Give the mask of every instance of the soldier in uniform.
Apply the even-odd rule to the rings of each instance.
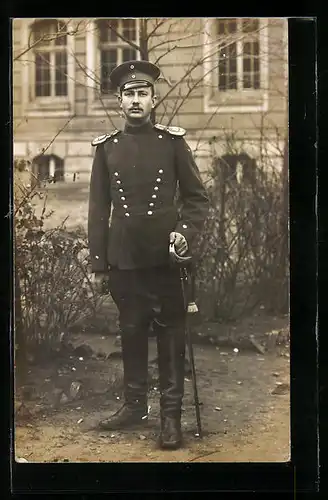
[[[176,252],[181,255],[192,253],[194,240],[202,229],[209,207],[208,197],[190,149],[184,139],[185,130],[178,127],[170,127],[151,123],[150,116],[156,104],[154,84],[161,72],[157,66],[145,61],[130,61],[117,66],[110,75],[111,83],[119,89],[119,105],[125,118],[124,130],[116,130],[92,140],[92,145],[96,147],[90,183],[88,223],[88,236],[92,267],[99,289],[108,288],[119,312],[124,374],[124,406],[99,424],[99,428],[110,430],[126,428],[147,422],[148,338],[149,326],[152,322],[156,332],[158,353],[161,423],[159,443],[162,448],[173,449],[180,447],[182,442],[181,423],[181,408],[184,390],[185,330],[186,309],[183,300],[179,269],[171,265],[169,259],[169,243],[174,243]],[[176,201],[177,186],[179,190],[180,203],[178,208]]]

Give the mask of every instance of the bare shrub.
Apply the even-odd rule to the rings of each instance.
[[[259,306],[271,313],[286,313],[288,309],[288,241],[287,187],[286,164],[281,170],[265,156],[258,163],[241,149],[235,151],[231,147],[231,143],[227,142],[227,153],[219,157],[213,156],[211,172],[211,183],[209,190],[211,201],[210,213],[205,225],[204,232],[198,247],[199,264],[196,273],[196,281],[200,305],[205,318],[212,320],[233,320],[252,313]]]
[[[52,216],[52,212],[46,210],[46,194],[39,192],[34,184],[30,190],[27,186],[19,201],[16,198],[14,223],[15,233],[15,253],[16,291],[19,295],[20,317],[19,319],[25,342],[31,349],[39,345],[51,349],[57,345],[61,337],[61,333],[65,333],[77,323],[94,316],[102,300],[94,289],[91,279],[89,256],[86,234],[81,231],[68,232],[65,227],[65,221],[60,225],[52,229],[44,230],[44,223],[46,219]],[[32,202],[35,195],[44,199],[43,208],[40,215],[36,215]]]

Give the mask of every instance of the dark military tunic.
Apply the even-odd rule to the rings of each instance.
[[[207,194],[200,177],[199,171],[188,146],[181,134],[181,130],[148,123],[139,127],[133,127],[126,125],[124,131],[116,131],[93,142],[96,148],[92,169],[90,185],[88,224],[88,235],[92,268],[92,272],[106,272],[109,266],[125,270],[167,265],[169,261],[168,245],[170,232],[175,231],[184,235],[191,250],[196,236],[202,228],[208,212],[209,203]],[[179,186],[180,203],[178,208],[176,201],[177,186]]]

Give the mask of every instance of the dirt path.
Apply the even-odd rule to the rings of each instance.
[[[24,457],[30,462],[60,462],[64,461],[77,462],[149,462],[186,462],[190,461],[203,462],[283,462],[289,460],[289,406],[288,399],[285,395],[268,413],[264,415],[261,424],[257,422],[255,426],[249,425],[228,434],[222,434],[218,433],[213,436],[205,436],[201,441],[189,435],[183,449],[170,452],[158,450],[155,446],[155,436],[150,440],[142,440],[135,436],[131,440],[128,434],[112,438],[108,435],[95,433],[85,435],[75,428],[61,425],[48,425],[41,423],[36,426],[30,423],[31,427],[21,426],[16,427],[16,456]]]
[[[172,461],[232,462],[239,461],[287,461],[289,457],[289,358],[278,353],[261,355],[253,352],[235,352],[231,349],[216,348],[209,346],[195,346],[195,352],[204,436],[201,440],[195,436],[195,418],[192,400],[192,385],[186,373],[184,406],[182,420],[185,442],[184,447],[176,451],[162,451],[157,449],[156,442],[159,414],[156,363],[150,363],[149,422],[146,428],[122,432],[100,432],[93,429],[96,422],[116,409],[121,404],[122,392],[122,367],[111,337],[96,336],[88,337],[79,335],[75,339],[76,350],[67,358],[54,361],[53,366],[35,367],[30,371],[29,398],[17,411],[15,443],[17,456],[32,462],[69,462]],[[154,340],[150,338],[150,360],[156,357]],[[73,381],[80,389],[74,397],[68,393]],[[85,352],[81,357],[81,345]]]

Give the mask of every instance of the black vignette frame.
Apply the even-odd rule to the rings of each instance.
[[[145,492],[144,475],[148,476],[147,490],[173,492],[230,491],[257,492],[315,492],[318,486],[318,436],[317,345],[315,329],[317,296],[316,277],[316,222],[315,205],[316,183],[316,112],[315,79],[316,23],[314,19],[295,19],[289,19],[290,134],[289,139],[290,189],[291,311],[291,381],[292,401],[291,406],[292,436],[291,463],[275,464],[140,464],[18,464],[14,462],[6,465],[14,493],[56,493],[107,493],[116,491]],[[8,437],[12,428],[12,365],[8,359],[8,352],[12,351],[9,325],[13,318],[10,314],[12,301],[12,262],[11,219],[4,220],[8,244],[5,249],[4,262],[10,262],[11,266],[5,266],[8,302],[3,311],[7,335],[2,337],[5,376],[9,383],[2,386],[11,405],[5,405],[7,428],[5,434],[6,443],[10,446]],[[10,67],[10,51],[7,51],[11,28],[10,23],[5,22],[1,31],[3,42],[1,46]],[[12,130],[7,126],[5,138],[8,164],[12,162]],[[9,86],[8,93],[8,105],[4,111],[5,123],[10,123],[11,117],[10,105],[11,99]],[[10,171],[4,170],[5,186],[11,186]],[[9,190],[3,199],[8,213],[9,197]]]

